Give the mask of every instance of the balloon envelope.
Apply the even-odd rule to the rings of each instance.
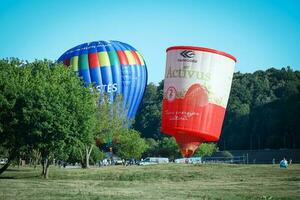
[[[58,60],[68,66],[71,66],[74,70],[84,81],[86,85],[93,84],[100,93],[106,93],[112,102],[115,98],[116,94],[122,94],[123,98],[124,106],[127,110],[127,117],[130,119],[134,118],[144,93],[147,82],[147,71],[145,61],[139,52],[131,46],[125,43],[117,41],[98,41],[94,42],[86,43],[77,46],[65,52]]]
[[[236,60],[234,57],[226,53],[206,48],[186,46],[175,46],[167,49],[167,60],[164,83],[164,91],[162,115],[162,126],[161,131],[166,134],[174,136],[180,147],[183,157],[190,157],[202,142],[214,142],[219,140],[226,107],[230,91],[234,67]]]

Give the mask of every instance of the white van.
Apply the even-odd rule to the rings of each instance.
[[[180,163],[195,164],[201,164],[201,157],[192,157],[188,158],[185,158],[175,159],[175,163]]]
[[[8,159],[6,158],[2,159],[1,157],[0,162],[0,164],[3,165],[5,165],[8,161]]]
[[[169,159],[168,158],[158,157],[148,157],[144,159],[144,160],[139,163],[139,165],[145,165],[158,164],[162,164],[169,163]]]

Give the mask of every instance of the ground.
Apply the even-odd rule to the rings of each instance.
[[[167,164],[163,165],[141,166],[118,166],[87,169],[61,169],[51,165],[49,179],[45,180],[40,177],[41,168],[34,169],[29,167],[11,168],[0,176],[0,200],[15,199],[39,199],[43,200],[54,199],[56,200],[67,199],[77,200],[82,199],[123,199],[165,199],[176,200],[203,199],[207,200],[214,199],[226,199],[230,200],[239,199],[264,199],[268,200],[279,199],[300,199],[300,165],[293,164],[286,169],[280,169],[278,165],[241,165],[213,164],[198,165],[180,164]]]

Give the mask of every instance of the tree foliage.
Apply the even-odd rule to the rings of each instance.
[[[148,149],[145,151],[144,156],[145,157],[154,157],[152,156],[161,157],[167,157],[172,160],[173,160],[181,156],[180,153],[178,146],[175,139],[172,137],[164,137],[160,140],[155,140],[152,138],[148,138],[147,137],[146,142],[148,145]]]
[[[298,133],[300,121],[299,115],[300,107],[300,72],[287,67],[280,70],[272,68],[265,71],[257,71],[252,74],[247,74],[235,73],[233,80],[232,89],[229,101],[221,138],[219,145],[221,149],[251,149],[274,148],[299,148],[300,140],[300,136]]]
[[[198,156],[202,157],[206,156],[210,156],[215,152],[218,150],[217,147],[218,146],[214,143],[202,143],[199,148],[198,148],[194,154],[194,156]]]
[[[135,129],[141,132],[143,137],[149,138],[153,138],[157,139],[163,137],[160,133],[161,121],[161,115],[162,99],[160,95],[162,91],[162,86],[161,88],[156,86],[152,83],[149,83],[146,88],[143,101],[141,103],[140,108],[137,114],[135,122],[133,126]]]
[[[54,157],[64,159],[68,156],[71,148],[79,140],[83,142],[90,139],[90,133],[94,129],[96,118],[94,114],[96,97],[89,89],[84,87],[80,79],[75,75],[73,71],[59,64],[54,64],[48,61],[38,61],[31,63],[24,63],[17,60],[1,60],[0,65],[1,74],[0,81],[0,86],[2,90],[0,98],[1,115],[0,132],[1,143],[9,152],[10,158],[16,158],[23,151],[35,150],[41,153],[44,177],[48,178],[49,159]]]
[[[144,139],[140,137],[140,136],[139,132],[135,131],[136,130],[124,128],[120,133],[119,138],[118,144],[116,146],[116,152],[118,156],[125,159],[129,159],[133,158],[136,159],[140,159],[142,155],[147,148],[148,147]]]
[[[265,71],[257,71],[253,73],[242,73],[238,72],[234,73],[231,91],[221,136],[218,146],[222,149],[252,149],[275,148],[300,148],[300,137],[299,133],[300,127],[300,71],[294,71],[289,67],[278,69],[271,68]],[[161,108],[163,89],[163,81],[157,86],[150,82],[146,89],[144,98],[140,110],[137,114],[136,121],[134,127],[141,132],[142,136],[149,138],[162,139],[163,135],[160,132]]]

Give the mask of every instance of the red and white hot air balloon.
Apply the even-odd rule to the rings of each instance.
[[[173,136],[176,140],[184,157],[190,157],[202,142],[215,142],[219,140],[220,135],[230,91],[234,68],[236,61],[234,57],[227,53],[207,48],[187,46],[174,46],[167,49],[167,59],[164,83],[164,93],[162,115],[162,126],[161,131],[166,134]]]

